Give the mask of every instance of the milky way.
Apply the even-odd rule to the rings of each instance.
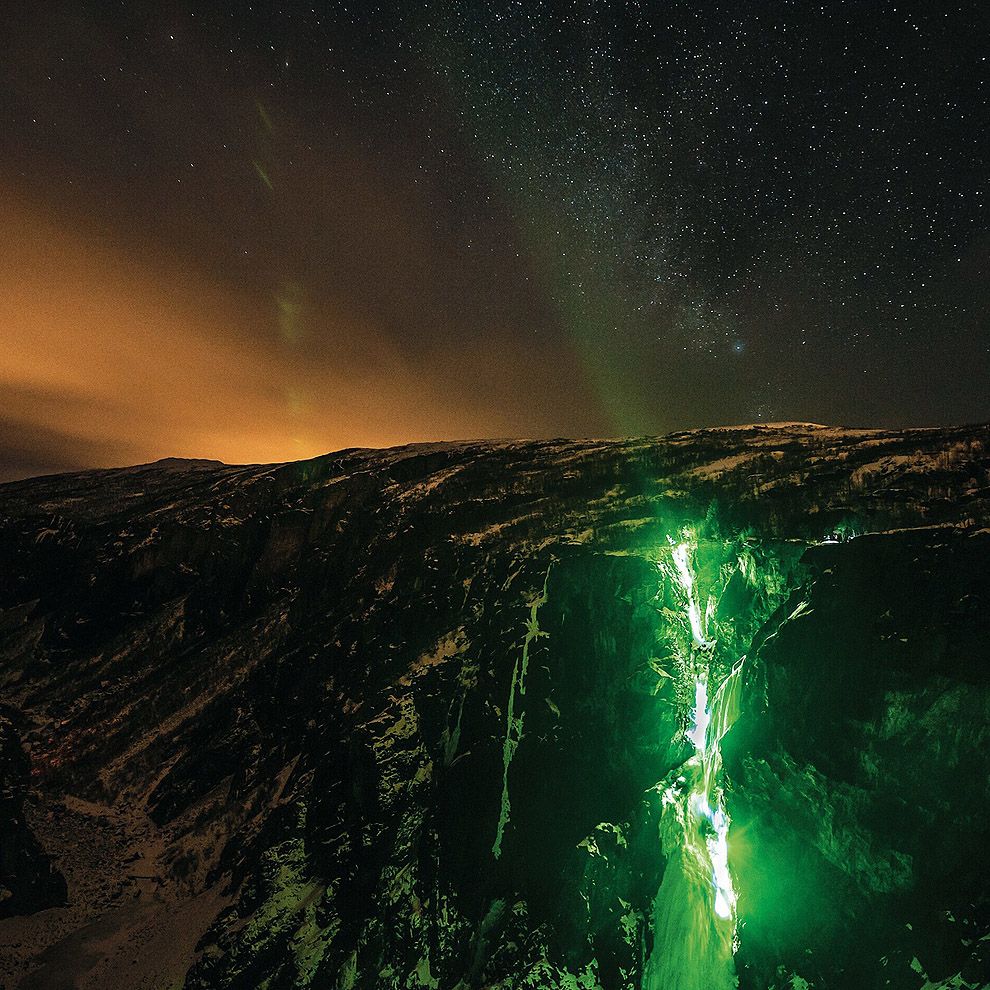
[[[651,433],[729,422],[794,419],[866,425],[918,425],[986,419],[990,352],[986,157],[988,13],[981,4],[825,3],[517,4],[125,4],[27,5],[11,17],[1,73],[0,190],[22,226],[51,224],[74,241],[141,265],[141,280],[181,291],[188,281],[232,300],[187,331],[256,370],[239,379],[231,368],[177,390],[182,416],[158,406],[146,435],[123,437],[139,400],[113,413],[120,397],[97,369],[81,384],[66,371],[70,353],[52,349],[50,374],[0,356],[0,390],[18,390],[6,410],[8,463],[42,430],[64,448],[63,465],[178,452],[246,458],[307,456],[329,446],[471,436]],[[16,273],[4,328],[24,349],[48,347],[37,323],[19,315],[66,263],[53,253],[42,266]],[[98,345],[112,365],[129,305],[114,295],[114,330]],[[67,425],[57,412],[69,394],[99,411]],[[199,419],[224,408],[228,443]],[[61,309],[59,334],[72,337],[75,300]],[[9,241],[5,261],[38,252]],[[154,378],[153,334],[146,373]],[[199,288],[181,306],[197,309]]]

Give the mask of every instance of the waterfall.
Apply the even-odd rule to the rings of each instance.
[[[688,543],[681,543],[672,550],[672,560],[682,592],[692,639],[687,663],[694,680],[694,706],[686,735],[695,752],[656,787],[662,798],[660,833],[667,866],[653,906],[654,945],[643,972],[642,990],[728,990],[737,986],[734,957],[736,895],[729,864],[728,819],[721,782],[722,776],[721,740],[740,714],[741,675],[746,658],[740,658],[710,696],[708,687],[714,643],[708,638],[696,592]]]

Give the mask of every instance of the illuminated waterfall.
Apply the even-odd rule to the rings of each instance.
[[[691,757],[656,787],[662,796],[661,838],[667,866],[653,909],[654,947],[644,970],[643,990],[727,990],[737,985],[733,955],[734,950],[736,897],[729,865],[728,820],[721,784],[722,769],[721,740],[738,716],[743,657],[709,696],[709,673],[715,642],[708,639],[705,618],[698,600],[689,544],[683,541],[672,549],[673,570],[683,594],[692,641],[686,660],[694,681],[694,704],[686,736],[695,749]]]
[[[715,645],[706,639],[703,626],[703,619],[700,606],[697,600],[695,589],[695,578],[691,569],[689,557],[690,549],[688,543],[681,543],[673,548],[672,557],[680,584],[687,597],[687,611],[693,639],[697,646],[706,648]]]

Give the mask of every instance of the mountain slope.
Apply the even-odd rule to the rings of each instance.
[[[713,743],[725,754],[710,793],[725,802],[737,952],[717,965],[747,986],[919,986],[975,978],[986,921],[985,859],[987,652],[990,461],[987,426],[899,433],[778,424],[624,441],[479,442],[340,452],[306,462],[245,468],[181,461],[0,485],[0,663],[9,801],[1,806],[4,849],[31,850],[4,857],[0,981],[23,985],[243,987],[659,987],[708,973],[724,924],[711,916],[712,885],[676,865],[685,849],[711,857],[710,826],[681,801],[679,780],[700,764],[690,742],[696,681],[726,685],[740,659],[738,721]],[[31,749],[29,784],[15,735]]]

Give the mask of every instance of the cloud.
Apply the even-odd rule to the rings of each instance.
[[[237,294],[227,281],[212,282],[180,260],[149,251],[146,259],[124,251],[106,231],[84,230],[47,210],[6,195],[0,216],[5,235],[0,247],[0,267],[8,274],[0,304],[0,388],[5,418],[0,470],[4,476],[92,465],[112,466],[170,456],[211,457],[234,463],[294,459],[348,446],[378,446],[428,439],[535,433],[552,418],[547,407],[573,400],[564,387],[541,388],[553,369],[549,357],[535,349],[506,361],[493,341],[468,340],[431,353],[410,353],[375,327],[326,300],[311,301],[289,284],[265,307],[253,290]]]

